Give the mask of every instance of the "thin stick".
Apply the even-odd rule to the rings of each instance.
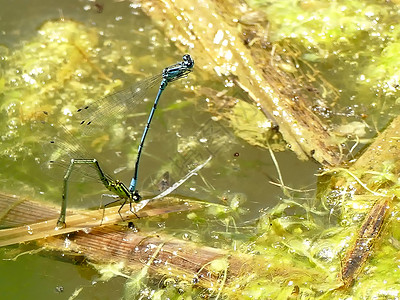
[[[284,195],[289,196],[290,196],[290,194],[287,190],[285,184],[284,185],[282,174],[281,174],[279,165],[273,152],[268,142],[268,148],[269,152],[274,164],[277,171],[280,183],[280,187],[281,187],[284,194]]]
[[[342,168],[334,168],[334,169],[326,171],[316,175],[317,176],[323,176],[323,175],[337,171],[343,171],[347,173],[352,177],[366,190],[376,196],[385,197],[386,197],[389,195],[376,192],[375,192],[370,189],[354,174],[350,171],[346,169]]]
[[[201,164],[192,170],[188,173],[181,179],[177,182],[175,183],[169,188],[163,192],[156,196],[150,199],[153,200],[160,199],[160,198],[164,197],[169,194],[176,189],[185,182],[191,177],[195,175],[199,175],[196,173],[205,166],[212,158],[212,156],[209,156],[209,158]]]

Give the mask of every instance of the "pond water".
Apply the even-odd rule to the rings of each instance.
[[[56,204],[60,204],[63,169],[57,171],[44,168],[43,163],[50,154],[45,142],[46,130],[42,129],[40,137],[33,135],[28,121],[39,111],[48,110],[64,126],[72,126],[68,113],[85,104],[88,99],[96,99],[153,74],[157,74],[165,67],[181,60],[182,54],[136,5],[129,2],[105,2],[101,4],[85,1],[1,1],[0,22],[0,57],[7,57],[7,61],[0,61],[2,76],[14,87],[0,94],[2,151],[0,166],[0,191]],[[213,158],[207,166],[173,193],[212,203],[224,204],[224,199],[238,196],[246,200],[240,206],[246,211],[235,222],[240,227],[259,217],[262,211],[277,204],[283,195],[279,187],[268,183],[279,176],[268,151],[253,147],[236,137],[226,123],[214,121],[206,109],[206,99],[195,92],[196,88],[209,83],[200,81],[202,68],[198,64],[191,75],[168,86],[161,100],[150,130],[142,158],[138,187],[145,196],[157,194],[162,175],[168,172],[172,182],[180,179],[194,166],[212,154]],[[68,299],[78,288],[83,287],[78,299],[119,299],[123,293],[125,279],[116,278],[107,282],[99,282],[99,274],[88,265],[61,261],[62,257],[53,257],[46,253],[24,255],[15,260],[0,260],[0,291],[4,299],[40,298],[45,299]],[[104,170],[128,184],[132,175],[137,146],[157,89],[153,87],[146,100],[129,109],[126,115],[118,115],[94,138],[77,137],[101,163]],[[318,165],[312,162],[301,162],[290,152],[276,153],[285,184],[293,188],[315,188]],[[71,185],[70,206],[82,208],[98,207],[101,195],[108,192],[99,184],[84,180],[77,173]],[[220,82],[213,82],[213,88],[221,91],[227,89],[233,95],[242,93],[237,88],[225,86],[222,77]],[[182,152],[189,144],[196,144],[188,162],[180,163]],[[171,229],[184,232],[179,226],[180,218],[167,222]],[[3,258],[10,258],[16,247],[1,248]],[[158,219],[149,225],[162,226]],[[214,239],[209,236],[211,246]],[[32,71],[26,77],[26,70]]]

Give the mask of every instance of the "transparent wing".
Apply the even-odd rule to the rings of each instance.
[[[145,79],[138,82],[125,89],[109,95],[77,110],[74,116],[80,124],[82,134],[89,135],[93,133],[93,130],[98,129],[112,123],[121,116],[125,116],[129,112],[135,111],[135,106],[145,98],[149,90],[151,90],[156,85],[160,85],[163,76],[160,74]]]
[[[89,153],[84,146],[73,133],[69,131],[66,127],[59,123],[45,112],[38,113],[39,117],[33,122],[31,126],[41,145],[42,152],[37,155],[42,161],[42,168],[59,178],[61,183],[64,174],[69,166],[72,159],[94,159],[93,155]],[[91,163],[87,165],[77,165],[74,169],[72,181],[79,181],[88,180],[101,182],[98,175],[97,170]],[[111,179],[111,176],[105,175],[110,179]]]

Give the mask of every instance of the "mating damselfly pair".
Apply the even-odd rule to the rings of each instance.
[[[80,128],[83,133],[87,135],[92,134],[91,130],[94,126],[106,122],[125,111],[133,110],[136,102],[143,100],[147,90],[159,82],[160,85],[147,121],[139,144],[133,177],[130,183],[129,187],[122,182],[114,179],[103,171],[97,159],[91,157],[87,154],[82,152],[75,158],[70,154],[71,158],[63,179],[63,186],[61,212],[57,224],[57,228],[66,227],[66,213],[68,198],[68,187],[71,174],[76,165],[89,165],[96,170],[96,174],[105,187],[110,191],[123,202],[118,212],[119,213],[123,206],[129,201],[130,210],[135,213],[132,209],[132,203],[136,203],[140,201],[141,197],[136,187],[138,178],[140,161],[141,155],[146,137],[160,98],[163,92],[169,83],[181,78],[186,77],[192,70],[194,66],[194,61],[190,55],[186,54],[181,61],[164,69],[161,74],[147,78],[125,89],[105,97],[89,105],[77,110],[76,114],[82,117],[80,123]],[[45,116],[49,115],[44,111]]]

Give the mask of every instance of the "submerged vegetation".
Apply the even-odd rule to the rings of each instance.
[[[380,128],[385,127],[388,121],[398,113],[397,100],[399,96],[399,59],[397,52],[399,45],[399,25],[397,21],[399,13],[398,1],[357,1],[349,0],[321,1],[295,1],[291,0],[277,1],[261,1],[253,0],[248,2],[264,13],[264,19],[268,21],[266,28],[265,38],[270,42],[279,44],[284,42],[292,47],[301,49],[296,59],[313,64],[315,68],[341,92],[340,105],[335,107],[330,103],[325,103],[326,107],[331,113],[336,125],[350,123],[350,120],[363,114],[375,116],[373,124],[368,117],[366,121],[371,128],[369,136],[374,134],[376,125]],[[347,119],[340,122],[340,116],[344,115]]]
[[[221,201],[204,209],[174,215],[163,212],[159,215],[137,220],[132,228],[122,225],[107,230],[112,238],[120,234],[143,234],[136,248],[148,255],[142,261],[118,260],[117,254],[105,252],[104,256],[89,256],[90,250],[73,239],[51,239],[38,245],[44,250],[61,252],[75,257],[88,255],[91,266],[98,270],[98,281],[107,281],[116,276],[125,278],[124,299],[189,299],[199,297],[218,299],[368,299],[400,297],[400,259],[397,253],[400,247],[399,218],[399,178],[398,149],[400,122],[396,119],[372,145],[365,146],[377,132],[386,127],[390,118],[397,114],[399,101],[398,24],[400,9],[396,3],[369,1],[252,1],[254,6],[232,23],[248,48],[271,53],[276,65],[271,63],[266,74],[276,67],[276,74],[286,74],[287,78],[271,85],[283,94],[294,94],[293,101],[306,90],[310,108],[334,134],[342,165],[330,166],[324,165],[316,178],[317,190],[296,189],[285,185],[278,159],[270,152],[279,179],[271,179],[271,183],[281,187],[280,202],[270,206],[268,199],[277,196],[265,195],[263,199],[253,199],[242,193],[216,191],[206,172],[199,176],[203,184],[192,185],[191,191],[204,190],[208,196],[203,202]],[[107,94],[123,84],[118,75],[125,80],[136,75],[140,77],[153,71],[152,55],[145,55],[138,59],[127,41],[103,37],[94,29],[70,20],[48,21],[39,28],[37,37],[15,51],[1,46],[0,113],[6,126],[0,128],[2,143],[2,159],[1,182],[11,182],[8,192],[24,188],[26,195],[56,189],[55,196],[60,192],[58,187],[48,186],[44,180],[32,179],[26,173],[24,161],[31,160],[31,166],[38,166],[43,162],[39,155],[42,149],[31,146],[38,142],[30,133],[30,121],[39,109],[49,111],[58,116],[60,123],[69,125],[69,117],[76,107]],[[229,126],[235,135],[253,147],[281,151],[288,148],[273,120],[267,119],[258,106],[244,102],[250,97],[231,88],[237,78],[227,78],[221,95],[216,84],[209,84],[215,77],[197,68],[199,83],[190,89],[206,101],[213,121]],[[188,149],[209,149],[217,144],[227,145],[232,142],[226,133],[205,132],[205,136],[187,136],[178,141],[175,152],[190,153]],[[136,133],[132,128],[115,122],[104,135],[97,137],[90,146],[94,152],[107,151],[109,143],[123,144],[127,137],[131,141]],[[245,222],[240,222],[249,212],[252,201],[264,204],[259,214]],[[196,271],[181,269],[174,259],[195,265]],[[185,256],[184,247],[193,249],[198,255]],[[362,146],[367,149],[355,159],[351,156]],[[214,250],[218,252],[218,256],[199,261]],[[168,109],[186,108],[178,101]],[[75,233],[76,240],[85,240],[84,233]],[[85,292],[85,288],[79,287],[73,297]],[[131,167],[127,157],[120,165]],[[115,73],[110,72],[110,65],[115,65]],[[285,86],[288,77],[292,85]],[[172,244],[177,251],[167,249]]]

